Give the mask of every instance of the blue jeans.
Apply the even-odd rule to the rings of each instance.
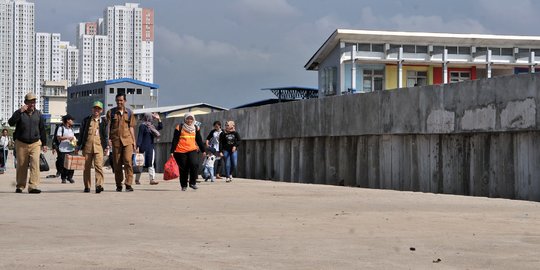
[[[203,178],[204,176],[205,181],[209,179],[211,179],[211,182],[214,182],[214,168],[212,167],[205,166],[204,169],[203,174]]]
[[[237,151],[233,152],[223,151],[223,157],[225,161],[226,173],[226,177],[232,177],[232,173],[235,169],[237,164]]]

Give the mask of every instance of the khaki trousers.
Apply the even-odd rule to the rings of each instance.
[[[25,189],[28,175],[28,169],[30,169],[29,185],[28,186],[29,190],[37,189],[40,183],[40,169],[39,162],[41,150],[41,140],[31,144],[27,144],[16,139],[15,143],[17,163],[16,174],[16,182],[17,180],[16,188]]]
[[[85,157],[85,166],[83,174],[83,180],[85,188],[89,188],[92,186],[91,181],[91,175],[92,163],[94,164],[95,174],[95,182],[96,186],[103,186],[104,182],[103,163],[104,154],[102,148],[98,148],[97,153],[82,153]]]
[[[117,186],[122,186],[123,176],[124,178],[123,172],[125,175],[125,185],[131,186],[133,182],[133,170],[132,163],[133,145],[131,144],[129,145],[113,145],[113,162],[115,177],[115,181]],[[123,164],[123,170],[121,169]]]

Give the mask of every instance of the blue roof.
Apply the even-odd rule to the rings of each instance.
[[[106,80],[105,83],[106,85],[120,83],[124,82],[128,82],[140,85],[149,87],[153,89],[159,89],[159,85],[142,81],[137,80],[129,78],[118,78],[120,79]]]

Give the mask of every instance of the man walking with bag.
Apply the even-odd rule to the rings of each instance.
[[[39,167],[40,157],[40,150],[47,151],[47,138],[44,123],[41,112],[35,108],[36,100],[36,96],[32,93],[28,93],[25,97],[24,105],[19,109],[13,113],[12,117],[8,121],[9,125],[16,127],[13,135],[15,142],[16,157],[17,161],[16,176],[17,183],[16,186],[16,193],[21,193],[25,189],[28,175],[28,169],[30,169],[30,175],[28,183],[28,192],[32,194],[38,194],[42,192],[38,188],[40,181],[40,171]]]
[[[92,163],[94,164],[95,176],[96,193],[100,193],[104,190],[103,187],[104,180],[103,167],[104,151],[108,149],[107,142],[108,140],[106,136],[106,122],[100,117],[103,110],[103,104],[100,100],[93,103],[92,113],[93,114],[83,119],[81,127],[81,139],[78,143],[78,149],[76,152],[77,155],[79,149],[83,151],[83,155],[85,158],[85,164],[83,176],[84,186],[84,192],[90,192],[91,182],[91,171]]]
[[[112,149],[113,159],[113,163],[116,185],[116,191],[121,192],[122,190],[123,174],[125,171],[125,185],[126,191],[130,192],[133,191],[132,185],[133,179],[133,171],[132,156],[135,150],[135,141],[134,128],[136,124],[136,120],[131,110],[125,107],[126,96],[123,92],[116,95],[117,107],[110,109],[107,113],[107,117],[109,145]]]

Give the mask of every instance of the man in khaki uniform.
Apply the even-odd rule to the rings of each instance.
[[[132,156],[135,150],[135,141],[134,128],[136,124],[136,120],[131,110],[125,107],[126,96],[123,92],[116,95],[117,107],[113,108],[107,112],[107,118],[109,145],[112,149],[113,160],[112,165],[114,169],[116,185],[117,186],[116,191],[122,192],[123,170],[125,174],[125,185],[128,192],[133,191],[132,185],[133,177]]]
[[[81,126],[81,140],[78,141],[78,148],[76,152],[77,155],[79,149],[82,150],[85,157],[85,166],[83,175],[84,187],[85,185],[84,192],[90,192],[91,182],[91,171],[92,163],[94,164],[95,176],[96,193],[100,193],[104,190],[103,185],[104,181],[103,166],[104,151],[107,151],[108,146],[107,131],[106,133],[107,126],[106,122],[100,117],[103,110],[103,104],[100,100],[93,103],[91,115],[83,119]]]
[[[19,109],[13,113],[12,117],[8,120],[9,126],[16,126],[14,134],[16,158],[17,162],[16,175],[17,184],[16,185],[16,193],[21,193],[25,189],[28,175],[28,170],[30,167],[30,175],[28,183],[28,192],[34,194],[38,194],[42,192],[38,187],[40,180],[40,150],[47,151],[46,140],[47,138],[44,123],[41,112],[35,108],[36,100],[36,96],[32,93],[28,93],[25,97],[24,105]]]

